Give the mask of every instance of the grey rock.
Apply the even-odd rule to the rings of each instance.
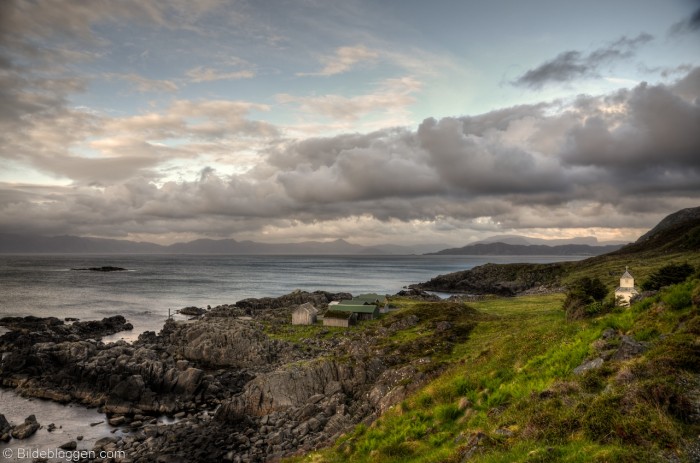
[[[40,426],[36,419],[35,415],[31,415],[26,418],[23,424],[18,425],[13,428],[11,432],[11,436],[16,439],[24,439],[31,436],[38,430]]]
[[[596,369],[600,368],[604,363],[604,360],[599,357],[592,360],[586,361],[577,367],[573,371],[575,375],[580,375],[589,370]]]
[[[70,441],[61,445],[60,448],[66,450],[75,450],[77,447],[77,442],[73,440],[74,441]]]
[[[612,355],[611,359],[617,361],[627,360],[638,356],[645,352],[649,348],[647,343],[640,342],[635,340],[631,337],[626,335],[622,335],[621,342],[616,352]]]

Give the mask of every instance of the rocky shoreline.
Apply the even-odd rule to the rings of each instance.
[[[514,263],[510,264],[486,264],[467,270],[437,276],[426,282],[410,285],[410,289],[422,291],[433,291],[466,295],[486,295],[511,296],[530,294],[540,294],[564,292],[560,280],[571,266],[571,262],[558,262],[546,264]]]
[[[122,341],[105,344],[100,338],[132,327],[121,315],[100,321],[67,323],[54,318],[18,317],[0,319],[9,331],[0,337],[0,379],[3,387],[13,388],[22,395],[94,407],[107,414],[109,424],[129,433],[99,440],[95,445],[95,450],[124,451],[123,457],[104,461],[142,462],[214,461],[263,462],[324,446],[359,422],[371,423],[380,413],[401,400],[431,376],[429,368],[418,369],[411,356],[381,344],[385,334],[417,325],[415,316],[389,326],[379,326],[375,332],[356,331],[329,337],[309,337],[298,343],[269,336],[270,329],[287,327],[292,309],[307,302],[324,311],[331,301],[344,299],[350,295],[299,291],[277,298],[249,299],[203,311],[196,320],[178,322],[168,319],[160,332],[143,332],[133,344]],[[163,414],[179,420],[173,424],[159,424],[155,419]],[[441,348],[450,349],[447,340]],[[417,298],[426,296],[415,290]],[[449,323],[443,327],[449,335]]]

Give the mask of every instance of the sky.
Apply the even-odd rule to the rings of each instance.
[[[597,237],[601,241],[633,241],[671,212],[700,204],[700,2],[687,0],[523,1],[207,0],[3,0],[0,4],[0,232],[51,235],[76,235],[170,243],[201,238],[229,238],[271,242],[344,239],[359,244],[466,243],[493,235],[514,234],[543,238]]]

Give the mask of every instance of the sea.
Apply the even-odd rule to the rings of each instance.
[[[133,330],[105,338],[105,342],[120,340],[131,341],[144,331],[159,331],[168,315],[188,306],[206,307],[234,303],[245,298],[276,297],[296,290],[337,292],[394,294],[410,284],[423,282],[438,275],[472,268],[489,262],[498,263],[530,262],[537,263],[580,260],[580,256],[255,256],[206,255],[0,255],[0,316],[74,317],[83,320],[95,320],[118,314],[125,316],[134,326]],[[43,426],[35,436],[25,441],[12,440],[9,444],[0,443],[0,449],[13,452],[11,459],[4,455],[0,461],[17,462],[25,460],[17,456],[24,450],[56,450],[58,446],[80,435],[84,436],[77,449],[91,449],[95,440],[116,431],[108,426],[104,415],[77,405],[67,406],[21,397],[12,390],[0,388],[0,412],[13,424],[19,424],[30,414],[34,414]],[[75,270],[103,266],[122,267],[127,271],[105,272]],[[58,427],[54,432],[48,432],[47,427],[52,422]],[[0,336],[6,330],[0,326]]]

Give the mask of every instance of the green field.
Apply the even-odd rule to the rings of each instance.
[[[700,396],[700,320],[697,305],[700,284],[694,280],[668,289],[627,309],[617,309],[592,319],[567,321],[561,308],[564,294],[489,299],[471,304],[424,303],[405,299],[392,300],[401,309],[360,329],[372,331],[414,313],[421,319],[418,325],[386,337],[383,343],[418,359],[430,345],[443,342],[432,329],[438,320],[448,320],[464,333],[446,349],[436,349],[430,354],[440,368],[438,376],[368,426],[360,425],[324,450],[290,460],[298,462],[588,462],[691,461],[700,429],[697,407]],[[649,344],[647,352],[622,361],[606,361],[602,367],[577,376],[572,370],[603,348],[616,348],[622,334]],[[611,327],[618,337],[606,345],[600,335]],[[602,262],[587,271],[607,273],[612,262]]]

